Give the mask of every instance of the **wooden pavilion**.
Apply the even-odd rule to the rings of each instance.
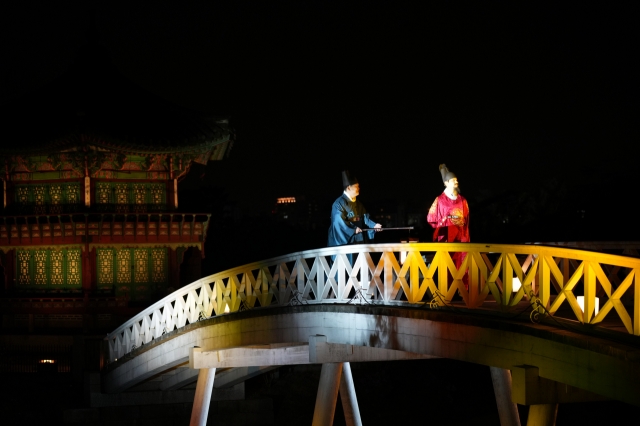
[[[179,207],[178,184],[194,165],[224,159],[233,145],[233,133],[226,118],[199,113],[173,104],[142,89],[122,76],[112,63],[106,50],[95,42],[83,48],[68,71],[45,86],[5,106],[6,132],[0,147],[0,160],[3,191],[3,208],[0,218],[0,276],[2,293],[3,330],[27,330],[66,329],[103,330],[115,325],[137,308],[163,296],[180,285],[180,266],[187,251],[201,257],[210,216],[207,212],[185,211]]]

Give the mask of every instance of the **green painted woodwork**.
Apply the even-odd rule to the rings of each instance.
[[[163,208],[166,204],[166,185],[161,183],[112,182],[106,182],[96,182],[95,187],[95,200],[96,204],[135,204],[156,205]]]
[[[156,173],[146,172],[130,172],[108,171],[98,171],[94,177],[102,179],[145,179],[164,180],[169,179],[169,172],[160,172]]]
[[[16,249],[16,280],[19,288],[35,288],[43,290],[59,289],[79,289],[82,285],[82,257],[80,248],[64,248],[59,250],[53,249]]]
[[[122,179],[167,180],[171,178],[169,159],[166,155],[159,154],[139,155],[131,154],[127,155],[116,151],[108,152],[91,147],[86,151],[72,150],[47,156],[10,156],[2,158],[8,165],[12,181],[21,182],[81,178],[85,176],[87,170],[90,177],[100,179]],[[190,164],[197,157],[193,155],[181,154],[173,156],[173,170],[177,177],[186,173]]]
[[[16,203],[21,204],[42,205],[81,204],[81,186],[79,182],[66,182],[62,183],[19,184],[14,187],[14,195]]]
[[[128,295],[131,300],[146,300],[154,296],[156,292],[165,293],[169,281],[168,265],[168,250],[164,248],[97,248],[96,253],[96,261],[98,288],[107,290],[115,289],[116,296]]]
[[[151,180],[168,180],[170,176],[169,172],[153,172],[137,171],[139,172],[101,170],[92,175],[93,178],[106,179],[128,179]],[[13,173],[11,179],[14,181],[35,181],[46,180],[69,179],[85,176],[73,170],[64,170],[66,171],[61,171],[30,173]]]
[[[30,174],[33,181],[34,180],[52,180],[65,178],[70,176],[68,173],[59,172],[55,171],[49,171],[51,172],[46,172],[34,173]]]

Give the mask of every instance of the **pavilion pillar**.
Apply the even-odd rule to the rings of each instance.
[[[199,370],[196,388],[190,423],[190,426],[206,426],[214,381],[216,368],[203,368]]]
[[[342,363],[342,375],[341,375],[339,392],[345,417],[346,426],[362,426],[356,394],[349,361],[344,363]]]
[[[172,194],[173,208],[176,209],[178,208],[178,183],[177,179],[173,179],[172,186],[172,190],[173,188]]]
[[[511,394],[512,392],[512,382],[510,370],[494,367],[490,367],[491,374],[501,426],[521,426],[516,403],[512,402]]]
[[[558,407],[558,404],[537,404],[529,406],[529,412],[527,422],[527,426],[555,426]]]
[[[4,206],[5,208],[10,205],[13,204],[14,200],[14,184],[12,183],[10,178],[8,174],[7,174],[5,179],[4,180],[4,201],[5,205]]]
[[[340,385],[340,380],[343,364],[341,363],[324,363],[322,366],[320,380],[316,400],[312,426],[332,426],[335,413],[335,408]]]
[[[86,208],[91,206],[91,179],[87,174],[84,178],[84,200]]]

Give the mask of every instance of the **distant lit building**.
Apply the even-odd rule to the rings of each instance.
[[[290,225],[307,229],[315,229],[320,223],[320,219],[318,215],[318,207],[316,201],[307,199],[305,196],[289,196],[277,198],[272,210],[272,216],[275,220],[289,223]]]

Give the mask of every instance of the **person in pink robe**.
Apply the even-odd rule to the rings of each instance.
[[[461,195],[457,178],[455,174],[449,171],[444,163],[439,166],[445,188],[442,194],[437,197],[431,206],[428,213],[427,218],[428,223],[435,229],[433,236],[433,241],[438,242],[470,242],[469,229],[469,208],[466,199]],[[452,257],[457,269],[461,266],[467,254],[463,252],[455,252]],[[464,279],[465,287],[468,287],[468,275],[465,273]]]

